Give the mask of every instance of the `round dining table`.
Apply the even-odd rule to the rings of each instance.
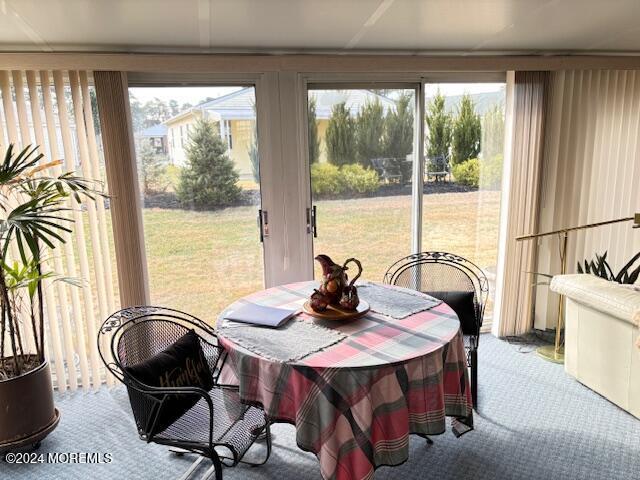
[[[459,436],[473,429],[472,404],[463,339],[458,318],[449,306],[426,295],[399,287],[368,283],[372,293],[376,295],[368,313],[360,318],[346,322],[320,320],[303,313],[298,314],[282,328],[265,328],[229,320],[225,317],[240,307],[249,304],[300,310],[318,282],[300,282],[262,290],[236,301],[220,314],[216,328],[220,343],[228,354],[222,376],[226,382],[238,385],[240,398],[245,403],[262,407],[271,422],[287,422],[295,425],[297,446],[318,456],[323,479],[348,480],[370,479],[377,467],[399,465],[409,458],[409,435],[429,436],[445,433],[449,416],[453,434]],[[401,311],[406,302],[416,307],[408,312]],[[363,299],[366,288],[358,287]]]

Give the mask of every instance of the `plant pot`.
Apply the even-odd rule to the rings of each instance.
[[[8,380],[0,381],[0,451],[14,450],[39,444],[58,424],[60,417],[58,410],[54,407],[52,386],[49,363],[46,362],[33,370]]]

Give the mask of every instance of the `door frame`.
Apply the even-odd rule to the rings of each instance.
[[[127,88],[172,86],[179,87],[254,87],[256,101],[256,115],[260,171],[260,205],[256,209],[267,213],[268,225],[264,228],[262,245],[263,255],[263,284],[268,287],[278,284],[279,270],[281,263],[277,261],[278,257],[277,246],[281,241],[281,229],[270,227],[280,223],[277,217],[278,205],[280,201],[278,193],[282,186],[276,173],[281,159],[279,143],[272,140],[278,136],[280,128],[278,121],[273,122],[271,112],[279,107],[278,103],[271,100],[279,97],[273,93],[279,87],[272,79],[273,74],[251,73],[216,74],[204,73],[188,73],[184,74],[168,73],[129,72]],[[256,237],[261,233],[256,221]],[[144,236],[144,226],[141,224],[141,230]],[[127,121],[132,122],[131,117]]]
[[[299,124],[305,126],[300,135],[299,142],[303,147],[302,183],[302,187],[306,193],[305,197],[300,199],[306,218],[313,207],[313,200],[311,190],[311,180],[310,163],[308,147],[308,106],[309,90],[318,89],[357,89],[390,88],[414,91],[414,150],[416,157],[413,163],[412,178],[423,178],[424,168],[424,144],[421,140],[424,136],[424,104],[423,77],[409,74],[374,74],[370,73],[354,74],[332,74],[318,73],[299,75],[300,88],[303,93],[302,104],[299,114]],[[419,252],[421,248],[422,233],[422,211],[423,189],[418,187],[418,182],[412,181],[411,244],[407,246],[407,255]],[[304,268],[307,279],[312,280],[314,275],[313,262],[313,233],[310,224],[305,220],[306,241],[304,246],[305,254],[305,264]]]

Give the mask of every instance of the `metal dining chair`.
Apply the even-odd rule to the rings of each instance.
[[[482,270],[472,262],[458,255],[446,252],[427,251],[402,258],[389,268],[384,277],[384,283],[395,285],[420,291],[443,301],[451,306],[460,319],[467,355],[467,364],[470,370],[471,393],[475,409],[477,405],[478,365],[477,352],[484,311],[489,291],[488,280]]]
[[[219,384],[219,377],[227,354],[218,344],[214,329],[195,317],[169,308],[143,306],[123,309],[111,315],[102,325],[98,334],[99,354],[110,373],[126,386],[133,414],[140,438],[145,441],[169,446],[177,453],[191,452],[201,455],[181,479],[189,478],[206,459],[213,463],[201,478],[208,478],[215,474],[216,480],[222,480],[222,466],[232,467],[240,463],[259,466],[267,462],[271,452],[271,440],[269,424],[262,409],[240,403],[237,387]],[[197,347],[195,356],[187,357],[185,371],[181,371],[177,381],[171,381],[160,386],[150,384],[140,372],[152,362],[166,362],[173,355],[192,355],[185,345],[189,342]],[[258,463],[245,462],[242,458],[260,435],[266,436],[266,458]]]

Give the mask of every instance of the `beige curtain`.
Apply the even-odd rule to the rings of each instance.
[[[521,235],[538,231],[538,217],[547,97],[549,86],[549,72],[515,72],[512,88],[511,124],[507,129],[511,136],[507,141],[507,158],[511,158],[507,183],[504,187],[506,192],[502,207],[506,212],[502,218],[503,238],[501,255],[503,259],[498,271],[503,287],[496,299],[499,320],[493,331],[500,336],[519,335],[530,330],[532,326],[532,309],[533,301],[532,276],[526,272],[534,270],[536,258],[536,246],[532,241],[516,242],[515,237]]]
[[[555,72],[551,76],[552,94],[550,102],[547,142],[545,152],[540,221],[539,229],[546,230],[631,216],[640,211],[640,70],[572,70]],[[608,252],[608,260],[616,272],[635,253],[640,251],[640,230],[633,230],[630,222],[571,233],[568,239],[568,273],[575,273],[577,261],[593,257],[595,253]],[[558,297],[541,286],[536,295],[535,328],[553,328]],[[559,271],[558,242],[556,238],[540,241],[536,270],[553,273]]]

